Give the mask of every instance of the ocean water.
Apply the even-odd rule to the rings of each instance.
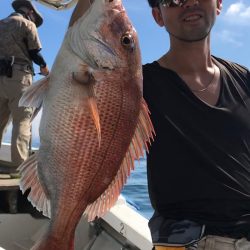
[[[122,193],[126,199],[128,203],[132,205],[139,213],[148,219],[150,218],[153,212],[150,202],[148,194],[147,178],[146,169],[146,158],[141,158],[140,160],[135,162],[135,169],[131,174],[126,184],[123,189]]]
[[[127,203],[143,216],[148,219],[150,218],[153,212],[153,210],[151,206],[148,194],[147,178],[146,169],[146,158],[144,157],[139,160],[135,162],[135,170],[131,172],[131,174],[126,183],[122,191],[122,195],[126,198]],[[32,132],[33,136],[32,137],[32,146],[36,148],[39,148],[39,138],[38,134],[37,129],[36,127],[33,127],[34,133]],[[10,126],[7,131],[3,139],[4,142],[10,143],[10,140],[11,126]]]

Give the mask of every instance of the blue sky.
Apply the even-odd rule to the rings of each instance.
[[[230,60],[240,63],[250,68],[250,50],[249,46],[250,42],[250,0],[224,0],[222,13],[217,19],[217,21],[211,35],[211,44],[212,54]],[[148,5],[147,0],[123,0],[124,5],[132,22],[138,33],[141,49],[143,63],[150,62],[158,58],[167,51],[169,46],[168,35],[164,28],[161,28],[156,25],[151,15],[151,10]],[[35,3],[34,3],[42,14],[44,18],[44,23],[39,29],[40,38],[43,46],[42,53],[50,68],[53,64],[54,59],[60,46],[64,35],[73,9],[61,11],[50,9],[36,2]],[[12,11],[11,4],[12,0],[1,0],[0,19],[1,19],[9,15]],[[39,70],[36,67],[36,72]],[[34,78],[38,79],[39,77]]]
[[[238,62],[249,67],[250,69],[250,50],[248,46],[250,43],[250,0],[224,0],[222,13],[218,18],[212,33],[212,50],[213,54]],[[160,57],[167,50],[169,45],[168,40],[168,35],[164,28],[159,28],[154,22],[151,16],[151,9],[148,7],[147,0],[124,0],[123,2],[128,13],[138,33],[142,52],[143,63],[151,61]],[[43,54],[50,67],[52,65],[65,33],[71,13],[73,9],[61,11],[52,10],[36,2],[35,3],[34,3],[42,14],[44,18],[44,23],[39,29],[39,33],[43,46],[42,54]],[[4,18],[6,16],[12,11],[11,4],[12,0],[1,0],[0,19]]]

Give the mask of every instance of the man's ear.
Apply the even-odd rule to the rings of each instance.
[[[152,14],[157,24],[162,27],[164,26],[164,20],[163,20],[161,12],[159,8],[158,7],[154,7],[153,9],[152,7]]]
[[[222,0],[217,0],[217,15],[219,15],[222,9]]]

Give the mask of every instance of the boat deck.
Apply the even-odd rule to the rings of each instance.
[[[15,169],[10,162],[11,162],[10,157],[10,147],[3,145],[0,149],[0,212],[3,212],[16,213],[18,209],[18,200],[22,195],[20,194],[19,187],[19,179],[17,178],[13,178],[16,174],[12,175],[11,173],[15,172]]]

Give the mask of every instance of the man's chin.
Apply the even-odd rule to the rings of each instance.
[[[195,42],[199,42],[204,40],[209,36],[210,32],[210,30],[208,33],[202,34],[198,34],[190,35],[190,34],[186,36],[180,36],[169,33],[171,36],[175,37],[175,39],[185,42],[191,43]]]

